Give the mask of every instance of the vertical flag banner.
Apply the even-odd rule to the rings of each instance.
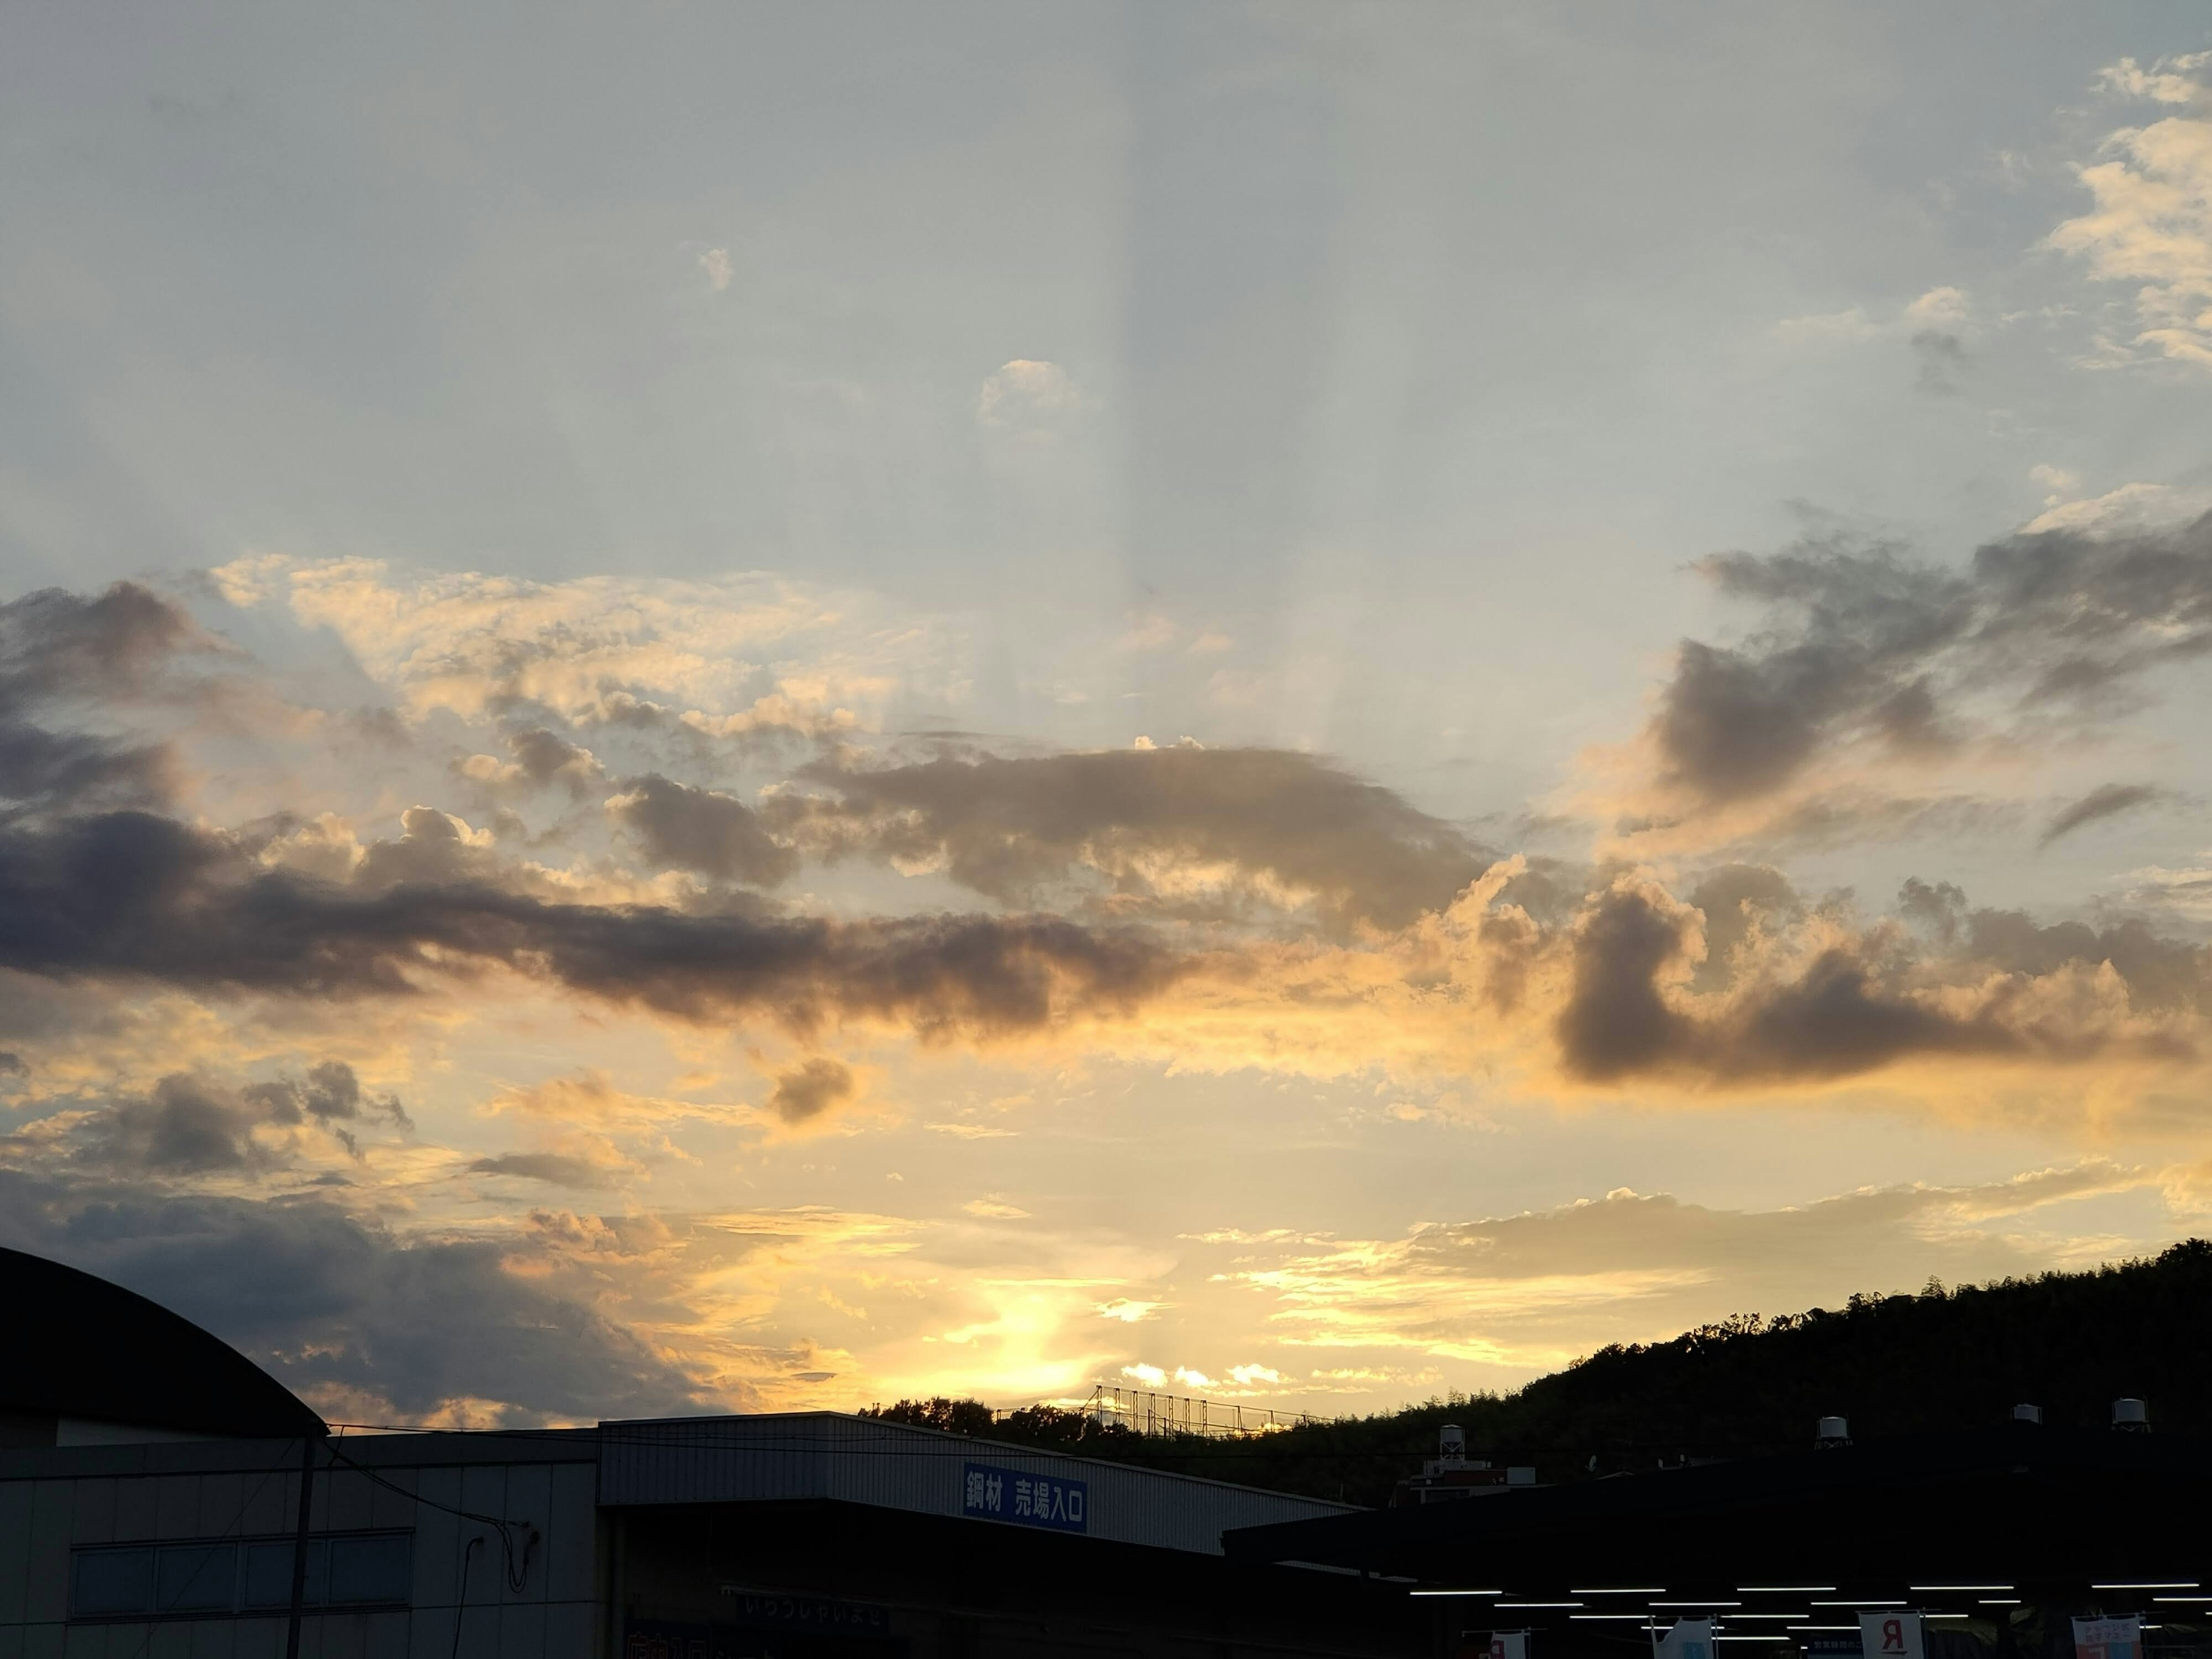
[[[1655,1632],[1653,1645],[1655,1659],[1713,1659],[1712,1621],[1709,1619],[1679,1620],[1662,1637]]]
[[[1528,1659],[1528,1637],[1526,1632],[1492,1632],[1488,1647],[1489,1659]]]
[[[1863,1612],[1859,1615],[1863,1659],[1925,1659],[1921,1617],[1917,1613]]]
[[[2076,1659],[2141,1659],[2141,1621],[2139,1614],[2106,1619],[2074,1619],[2072,1622]]]

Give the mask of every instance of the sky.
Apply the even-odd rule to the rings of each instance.
[[[969,1395],[1008,1407],[1121,1387],[1330,1415],[1517,1384],[1593,1352],[1724,1318],[2128,1258],[2212,1228],[2212,33],[2199,6],[1418,5],[12,7],[0,56],[0,1241],[103,1273],[207,1324],[338,1422],[495,1425]]]

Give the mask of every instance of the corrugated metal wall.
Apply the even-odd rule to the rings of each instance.
[[[1347,1512],[1348,1506],[1070,1456],[899,1425],[826,1413],[603,1423],[601,1426],[600,1502],[608,1506],[821,1498],[957,1517],[963,1515],[963,1468],[969,1462],[1088,1485],[1087,1536],[1218,1555],[1224,1530]],[[978,1518],[978,1525],[1016,1524]]]

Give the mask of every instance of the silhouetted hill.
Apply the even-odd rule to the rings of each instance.
[[[1741,1316],[1655,1345],[1611,1346],[1511,1394],[1435,1401],[1391,1413],[1317,1424],[1240,1442],[1149,1437],[1054,1407],[1032,1407],[996,1419],[978,1402],[939,1400],[874,1408],[886,1417],[1268,1487],[1371,1504],[1386,1504],[1395,1482],[1434,1453],[1438,1427],[1449,1421],[1466,1429],[1469,1455],[1500,1464],[1534,1464],[1543,1481],[1574,1480],[1680,1459],[1763,1455],[1808,1446],[1820,1415],[1845,1415],[1857,1439],[1959,1430],[2003,1420],[2016,1402],[2039,1404],[2050,1425],[2103,1427],[2117,1396],[2146,1398],[2154,1432],[2212,1433],[2212,1243],[2191,1239],[2151,1260],[1947,1291],[1933,1282],[1921,1295],[1853,1297],[1846,1307],[1765,1319]]]

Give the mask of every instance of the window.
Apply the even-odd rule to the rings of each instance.
[[[155,1611],[171,1612],[229,1610],[234,1604],[236,1589],[236,1546],[229,1543],[204,1545],[170,1545],[156,1550]]]
[[[78,1551],[75,1561],[74,1607],[79,1616],[141,1612],[151,1607],[155,1551],[149,1547]]]
[[[176,1542],[81,1548],[73,1553],[73,1618],[84,1619],[282,1612],[289,1607],[295,1543],[289,1537],[218,1542]],[[410,1531],[314,1537],[307,1544],[305,1606],[317,1608],[405,1605],[410,1598],[414,1535]]]

